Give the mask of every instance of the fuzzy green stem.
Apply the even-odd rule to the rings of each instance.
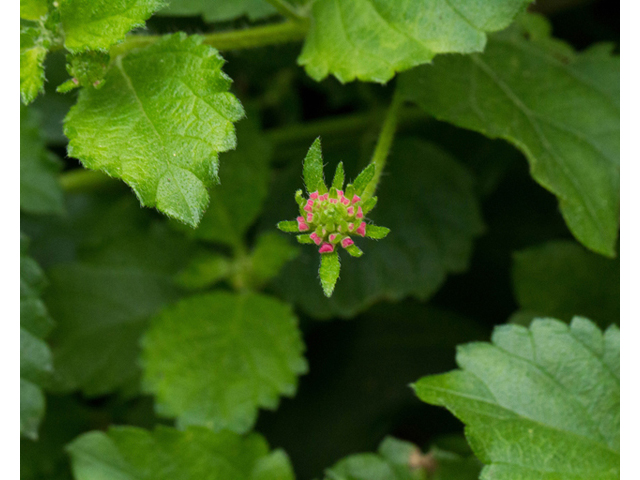
[[[204,39],[203,43],[211,46],[220,51],[224,51],[253,48],[299,41],[304,39],[308,30],[307,22],[298,22],[288,21],[282,23],[253,27],[244,29],[210,33],[202,35]],[[163,36],[155,35],[129,35],[124,42],[113,47],[110,53],[112,57],[123,55],[134,49],[145,47],[159,40]]]
[[[287,18],[295,22],[305,21],[308,19],[301,15],[296,8],[295,8],[285,0],[265,0],[269,3],[282,15]]]
[[[397,127],[399,113],[403,100],[398,90],[396,90],[386,116],[370,163],[375,165],[375,170],[374,177],[366,187],[362,197],[365,200],[372,197],[375,193],[385,166],[386,162],[395,134]]]

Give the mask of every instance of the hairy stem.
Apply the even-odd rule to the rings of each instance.
[[[220,51],[246,49],[304,40],[308,29],[307,22],[298,22],[288,21],[282,23],[253,27],[244,29],[210,33],[202,35],[204,39],[203,43],[212,46]],[[110,54],[114,57],[126,54],[131,50],[148,46],[160,39],[161,35],[129,35],[123,43],[112,47]]]
[[[307,19],[299,13],[299,11],[286,0],[265,0],[269,3],[282,15],[291,20],[295,22],[306,21]]]
[[[371,161],[375,166],[375,172],[373,178],[364,191],[362,198],[366,200],[374,195],[380,180],[395,134],[397,127],[400,108],[403,102],[402,98],[399,94],[398,90],[396,90],[386,115]]]

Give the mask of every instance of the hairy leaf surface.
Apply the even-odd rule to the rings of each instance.
[[[274,15],[278,12],[266,0],[219,0],[215,1],[205,0],[169,0],[168,6],[160,11],[158,15],[175,16],[190,16],[201,15],[206,22],[216,22],[232,20],[246,15],[251,20],[255,20]]]
[[[291,396],[296,392],[298,375],[306,372],[307,366],[302,354],[304,347],[294,314],[289,306],[273,298],[254,293],[238,294],[220,292],[190,297],[167,309],[154,318],[143,339],[144,389],[155,395],[158,413],[165,416],[176,416],[180,425],[199,424],[217,431],[225,429],[245,433],[252,427],[257,417],[258,408],[276,409],[280,395]]]
[[[503,29],[509,25],[516,14],[528,4],[531,0],[499,0],[488,3],[476,0],[318,0],[313,4],[311,28],[298,61],[312,78],[319,81],[331,73],[344,83],[355,79],[385,83],[393,77],[396,73],[431,61],[435,55],[445,53],[466,53],[483,51],[486,41],[486,33]]]
[[[228,91],[231,81],[221,70],[224,61],[213,48],[201,44],[202,38],[181,34],[169,35],[151,45],[114,60],[101,89],[83,89],[76,104],[65,118],[65,133],[70,139],[69,154],[81,160],[87,168],[103,171],[128,183],[144,206],[154,206],[166,214],[192,226],[198,224],[209,201],[207,188],[218,181],[218,152],[235,148],[236,140],[233,123],[243,116],[243,110],[238,100]]]
[[[481,479],[500,480],[554,478],[574,480],[589,478],[618,479],[620,474],[620,388],[619,329],[613,325],[603,333],[589,320],[575,316],[570,326],[554,319],[537,319],[528,328],[517,325],[500,326],[495,329],[491,343],[472,343],[459,347],[457,360],[460,370],[421,379],[414,385],[417,395],[427,403],[444,406],[465,423],[467,439],[478,457],[486,466],[481,473]]]
[[[37,112],[21,105],[20,116],[20,207],[23,211],[40,214],[61,213],[63,209],[63,195],[57,180],[57,175],[61,167],[59,159],[46,149],[41,135]]]
[[[60,0],[59,10],[65,38],[64,44],[68,50],[75,53],[88,50],[98,50],[107,51],[109,47],[123,40],[128,31],[136,27],[144,26],[146,20],[158,9],[164,4],[164,0]]]
[[[596,45],[578,55],[567,45],[551,38],[549,24],[539,16],[524,16],[520,25],[492,37],[483,55],[450,56],[437,59],[432,66],[420,67],[402,76],[401,89],[407,98],[413,100],[435,117],[489,136],[503,138],[519,148],[528,158],[533,179],[558,197],[561,211],[569,228],[577,239],[590,249],[608,256],[614,256],[619,222],[619,162],[620,152],[619,57],[611,54],[611,46]]]
[[[20,434],[32,439],[38,439],[38,428],[45,411],[45,397],[41,387],[49,378],[53,369],[53,365],[50,350],[44,339],[53,326],[53,322],[49,315],[46,307],[40,298],[42,290],[46,283],[43,273],[37,263],[26,254],[27,242],[26,237],[21,237],[20,276]]]
[[[473,192],[473,181],[468,171],[457,163],[450,155],[432,144],[416,139],[399,139],[391,152],[384,178],[378,191],[379,205],[372,213],[372,220],[390,228],[391,232],[383,241],[362,240],[362,248],[365,253],[360,259],[354,259],[349,255],[341,255],[340,280],[331,298],[326,298],[317,287],[317,278],[312,272],[318,263],[317,252],[303,248],[299,258],[286,265],[276,284],[286,299],[299,305],[309,314],[318,318],[328,318],[335,315],[351,317],[381,299],[397,300],[412,295],[422,299],[428,298],[439,288],[449,273],[464,271],[470,257],[473,241],[483,230],[478,201]]]
[[[44,92],[44,82],[45,78],[44,67],[44,63],[49,47],[49,42],[43,29],[39,27],[29,27],[23,26],[20,32],[20,91],[23,104],[30,104],[40,93]]]
[[[151,432],[137,427],[111,427],[107,432],[93,431],[82,435],[68,445],[67,449],[71,456],[74,475],[77,480],[113,479],[126,480],[269,480],[274,479],[293,480],[293,472],[285,453],[279,450],[270,452],[267,442],[259,435],[254,433],[244,437],[230,432],[215,433],[208,429],[194,426],[182,431],[160,425]]]
[[[554,241],[514,253],[512,274],[515,296],[523,311],[518,314],[530,318],[537,316],[550,316],[568,321],[575,315],[583,315],[596,321],[602,326],[620,322],[620,264],[618,260],[610,260],[587,251],[580,245],[571,241]]]

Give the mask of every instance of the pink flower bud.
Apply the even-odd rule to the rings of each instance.
[[[363,214],[362,207],[359,206],[358,209],[358,211],[356,215],[357,218],[361,219],[363,218]]]
[[[309,230],[309,226],[305,223],[303,222],[299,222],[298,225],[299,231],[301,231],[301,232]]]
[[[312,199],[308,199],[307,204],[309,206],[313,206],[314,204],[314,200]]]
[[[298,223],[306,221],[305,220],[302,216],[298,216],[300,217],[296,217],[298,218],[296,219]]]
[[[343,196],[343,197],[340,198],[340,202],[345,205],[349,205],[350,203],[350,202],[347,198]]]
[[[303,210],[308,212],[312,212],[312,206],[307,204],[303,209]]]
[[[353,231],[355,227],[354,223],[348,223],[348,229],[351,233]]]
[[[361,198],[357,195],[354,194],[353,198],[352,199],[352,203],[355,203],[361,200]]]
[[[321,247],[320,246],[319,253],[331,253],[334,251],[334,247],[332,244],[328,243],[324,243]]]
[[[318,198],[319,196],[318,192],[316,191],[310,194],[310,199],[314,200]]]
[[[328,197],[328,193],[325,193],[325,194],[319,197],[319,200],[325,201],[327,200],[329,196]]]
[[[352,206],[347,208],[347,213],[349,216],[353,216],[354,214],[354,207]]]
[[[315,245],[321,245],[319,244],[323,241],[322,240],[314,231],[314,233],[310,234],[310,238],[317,244]]]
[[[346,248],[354,244],[354,241],[349,237],[345,237],[341,242],[342,247],[345,248]]]
[[[313,217],[314,217],[312,213],[308,213],[306,218],[307,222],[313,222]]]
[[[360,226],[357,228],[356,233],[364,237],[366,233],[366,224],[365,222],[361,222]]]
[[[338,200],[336,199],[331,198],[330,200],[329,198],[329,202],[333,204],[337,204],[338,202]]]
[[[329,236],[329,240],[332,244],[334,241],[337,236],[337,234],[330,234]]]
[[[343,197],[344,193],[342,190],[337,190],[338,197]]]

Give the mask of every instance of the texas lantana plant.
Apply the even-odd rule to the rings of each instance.
[[[303,175],[308,197],[304,197],[302,189],[296,192],[295,199],[299,206],[299,215],[295,221],[283,221],[278,223],[277,227],[284,232],[298,233],[297,238],[301,244],[316,244],[321,257],[319,272],[322,288],[327,297],[331,297],[340,272],[340,261],[338,250],[342,248],[353,257],[363,256],[363,251],[355,244],[353,237],[366,237],[374,239],[383,239],[389,232],[388,228],[374,225],[366,220],[366,216],[376,205],[377,197],[368,197],[364,194],[366,186],[374,179],[375,165],[370,163],[357,177],[353,183],[344,187],[345,172],[342,162],[338,164],[330,189],[325,183],[320,139],[318,138],[311,146],[305,158],[303,166]]]

